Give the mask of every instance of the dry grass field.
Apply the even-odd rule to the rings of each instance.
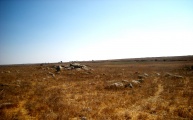
[[[85,65],[92,69],[86,70],[81,69],[65,70],[57,72],[54,66],[60,64],[24,65],[0,66],[0,119],[3,120],[131,120],[176,120],[193,120],[193,60],[181,61],[161,61],[157,60],[153,61],[123,61],[88,62],[79,63]],[[108,87],[111,82],[121,82],[124,80],[132,83],[134,87]],[[131,80],[137,80],[139,79],[144,81],[134,85]],[[67,65],[70,63],[61,63],[61,65]]]

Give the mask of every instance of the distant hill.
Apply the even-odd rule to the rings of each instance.
[[[130,62],[134,61],[136,62],[151,61],[193,61],[193,55],[189,55],[185,56],[172,56],[156,57],[152,57],[136,58],[129,58],[117,59],[101,60],[93,60],[92,62]],[[75,62],[90,62],[92,61],[72,61]]]

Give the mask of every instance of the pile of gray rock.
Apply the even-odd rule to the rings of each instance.
[[[141,83],[145,82],[144,81],[143,79],[139,79],[137,80],[132,80],[130,83],[128,80],[116,81],[108,81],[106,87],[105,85],[105,89],[117,89],[130,88],[137,87],[141,87]]]
[[[73,70],[74,69],[78,71],[83,70],[92,70],[90,68],[85,65],[82,65],[78,63],[70,63],[69,65],[63,66],[56,66],[56,71],[58,72],[65,69],[68,70]]]

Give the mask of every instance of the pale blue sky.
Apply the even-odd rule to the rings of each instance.
[[[193,47],[191,46],[193,39],[193,0],[115,0],[117,1],[109,0],[40,0],[2,0],[0,3],[0,64],[40,63],[45,62],[71,61],[80,60],[118,59],[123,58],[146,57],[164,56],[193,55]]]

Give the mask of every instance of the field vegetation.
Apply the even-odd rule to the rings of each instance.
[[[103,61],[97,62],[93,61],[80,63],[89,67],[89,70],[75,70],[77,69],[69,70],[64,70],[56,72],[55,66],[59,65],[59,63],[56,64],[17,65],[3,66],[0,67],[0,119],[3,120],[131,120],[147,120],[178,119],[189,120],[193,119],[193,60],[183,61],[159,61],[159,59],[154,61],[118,61],[114,62],[110,61],[102,62]],[[115,88],[106,88],[111,81],[121,81],[126,80],[130,82],[143,78],[143,82],[132,86],[134,87]],[[64,66],[70,63],[60,63]]]

